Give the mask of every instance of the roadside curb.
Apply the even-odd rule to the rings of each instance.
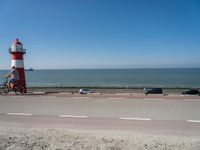
[[[116,93],[116,95],[123,96],[129,96],[134,94],[132,93]]]
[[[58,92],[58,94],[63,95],[72,95],[74,93],[64,92]]]

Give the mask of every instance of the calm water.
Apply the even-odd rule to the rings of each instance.
[[[108,87],[173,87],[200,88],[200,69],[73,69],[71,70],[38,70],[27,72],[26,73],[27,85],[30,87],[39,87],[43,86],[47,87],[68,86],[66,87],[73,86],[85,86]],[[0,75],[2,76],[6,73],[9,71],[1,70]]]

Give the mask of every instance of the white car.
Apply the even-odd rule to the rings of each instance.
[[[84,89],[80,89],[79,92],[79,94],[83,94],[94,93],[94,91],[92,90]]]

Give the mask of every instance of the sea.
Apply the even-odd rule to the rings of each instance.
[[[173,88],[200,88],[200,68],[190,69],[182,69],[177,69],[74,69],[52,70],[41,70],[27,71],[25,72],[26,76],[27,86],[30,87],[94,87],[113,88],[111,87],[118,88],[141,88],[150,87]],[[0,76],[2,77],[10,70],[0,70]],[[3,82],[3,78],[0,81]]]

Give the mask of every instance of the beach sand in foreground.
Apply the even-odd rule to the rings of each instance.
[[[119,131],[115,132],[109,131],[72,131],[65,129],[33,129],[11,128],[0,128],[0,149],[5,150],[3,149],[12,150],[26,150],[30,149],[35,150],[83,150],[81,149],[90,150],[144,150],[189,150],[199,150],[200,146],[200,137],[186,137],[172,136],[144,135],[140,134],[136,134],[129,132],[123,132],[123,133]]]

